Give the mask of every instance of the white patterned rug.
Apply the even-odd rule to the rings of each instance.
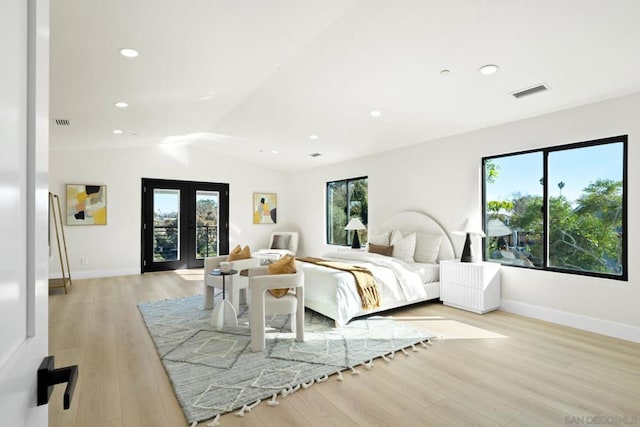
[[[423,332],[382,317],[355,320],[340,329],[333,328],[333,321],[310,310],[305,313],[305,342],[299,344],[289,329],[289,315],[275,316],[270,319],[265,351],[254,353],[249,349],[250,337],[247,306],[240,306],[239,327],[226,327],[218,332],[210,325],[211,311],[203,309],[203,296],[192,296],[177,299],[140,303],[139,308],[189,423],[206,420],[237,409],[243,414],[264,399],[270,399],[269,404],[277,404],[278,393],[282,396],[324,380],[336,373],[338,380],[342,380],[341,371],[363,364],[371,368],[370,360],[383,356],[387,361],[396,351],[416,350],[416,344],[424,345],[432,336]]]

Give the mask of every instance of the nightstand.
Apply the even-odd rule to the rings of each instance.
[[[457,260],[445,260],[440,262],[440,300],[446,305],[482,314],[497,309],[500,305],[500,263],[484,262],[464,263]]]

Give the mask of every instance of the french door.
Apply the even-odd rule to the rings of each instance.
[[[142,272],[195,268],[203,268],[204,258],[228,253],[228,242],[229,184],[154,179],[142,178]]]

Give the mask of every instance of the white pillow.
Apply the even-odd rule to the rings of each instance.
[[[442,235],[423,233],[417,233],[416,243],[414,255],[415,262],[432,264],[436,264],[442,239]]]
[[[368,236],[368,243],[369,243],[377,245],[389,246],[390,238],[390,231],[385,232],[375,233],[370,233]]]
[[[412,233],[404,237],[402,235],[400,231],[395,230],[391,233],[391,237],[390,244],[393,248],[392,256],[406,262],[411,263],[415,262],[414,259],[414,255],[416,244],[416,233]]]

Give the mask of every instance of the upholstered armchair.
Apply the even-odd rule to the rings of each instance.
[[[210,257],[205,258],[204,263],[204,305],[205,309],[211,309],[213,306],[213,300],[214,288],[218,288],[222,289],[223,284],[222,277],[209,275],[213,270],[219,267],[220,263],[227,260],[227,254],[222,256]],[[239,303],[246,303],[246,290],[248,286],[248,278],[236,274],[225,277],[225,289],[229,300],[232,304],[237,313],[239,309]],[[245,259],[235,260],[229,262],[232,269],[240,271],[260,266],[260,261],[258,258],[249,258]]]
[[[296,334],[296,340],[300,342],[304,341],[304,273],[300,270],[291,274],[276,274],[268,275],[268,267],[249,268],[249,278],[250,300],[249,308],[250,314],[250,326],[251,342],[250,346],[252,351],[263,351],[265,347],[265,315],[291,314],[291,330]],[[284,296],[276,297],[270,293],[268,289],[288,289]]]

